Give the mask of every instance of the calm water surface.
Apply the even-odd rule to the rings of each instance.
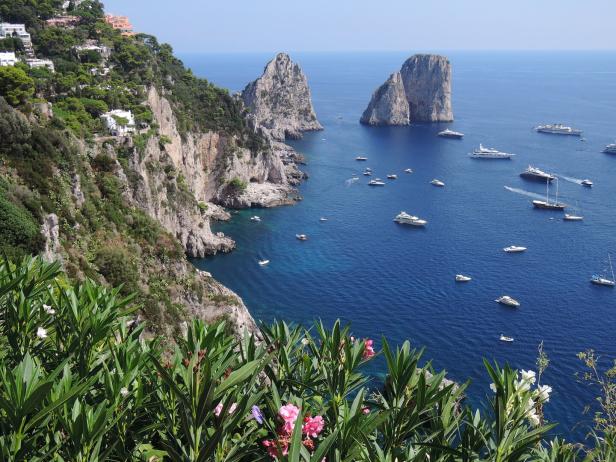
[[[521,368],[534,368],[538,345],[542,340],[552,361],[543,381],[555,388],[547,417],[562,422],[557,431],[579,438],[589,424],[581,409],[593,399],[587,387],[575,382],[574,373],[582,368],[575,353],[592,347],[606,359],[616,357],[616,290],[591,286],[590,275],[606,268],[608,251],[616,257],[616,157],[600,153],[604,145],[616,139],[616,54],[600,53],[452,53],[454,124],[370,129],[357,123],[375,88],[411,54],[388,53],[384,54],[294,54],[309,78],[317,116],[326,129],[292,144],[307,157],[309,180],[300,187],[304,200],[296,206],[257,211],[264,221],[255,224],[248,219],[255,211],[243,211],[217,227],[237,240],[238,248],[232,253],[194,262],[238,293],[258,320],[270,321],[276,318],[303,323],[319,318],[330,324],[336,317],[352,323],[354,335],[400,342],[407,338],[417,347],[425,346],[437,369],[446,369],[451,378],[462,381],[471,378],[470,397],[475,403],[490,393],[481,358],[494,359]],[[191,55],[182,57],[195,73],[235,92],[260,75],[271,54]],[[524,181],[518,175],[529,163],[559,175],[561,199],[582,212],[584,223],[563,222],[561,213],[533,210],[531,200],[545,194],[545,186]],[[538,123],[563,121],[584,130],[585,139],[536,134],[531,128]],[[513,161],[477,161],[466,156],[479,143],[518,154]],[[395,172],[399,177],[382,188],[370,188],[364,175],[354,184],[348,180],[368,165],[379,178]],[[391,221],[402,209],[430,221],[426,229],[403,227]],[[467,133],[463,141],[440,139],[435,134],[446,126]],[[495,304],[494,299],[506,293],[522,302],[517,311]],[[525,254],[504,254],[501,248],[514,244],[529,247]],[[471,274],[473,281],[463,285],[454,283],[455,273]],[[512,345],[498,342],[499,333],[516,338]],[[575,181],[591,178],[596,186],[588,190]],[[428,184],[435,177],[447,185],[439,189]],[[295,233],[308,233],[310,241],[297,242]],[[365,164],[353,160],[358,153],[369,157]],[[258,259],[272,260],[268,267],[258,267]],[[409,167],[415,171],[410,176],[402,171]],[[383,364],[374,364],[375,374]]]

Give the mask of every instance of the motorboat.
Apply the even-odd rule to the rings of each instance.
[[[457,274],[455,277],[455,281],[458,282],[468,282],[472,280],[473,279],[469,276],[464,275],[460,274]]]
[[[446,138],[458,139],[462,139],[464,137],[464,133],[454,131],[449,129],[446,129],[438,133],[438,136]]]
[[[329,220],[328,219],[324,217],[322,217],[318,220],[321,222],[325,222]]]
[[[249,219],[252,221],[259,222],[261,221],[261,218],[258,216],[253,216]]]
[[[507,253],[520,253],[526,251],[527,249],[526,247],[511,245],[513,246],[506,247],[502,250]]]
[[[372,174],[372,172],[370,171],[364,171],[363,174],[365,176],[371,176]]]
[[[388,174],[387,177],[387,179],[397,179],[397,175],[395,174]]]
[[[592,181],[588,179],[585,179],[581,181],[581,185],[582,185],[586,187],[591,187],[593,186],[593,182]]]
[[[408,174],[412,174],[413,172],[414,171],[410,168],[408,168],[403,171]]]
[[[609,144],[604,148],[603,153],[607,153],[616,154],[616,143],[611,143],[613,144]]]
[[[487,148],[480,144],[479,148],[475,148],[472,153],[468,154],[473,158],[482,159],[511,159],[516,154],[507,153],[491,148]]]
[[[549,196],[549,188],[550,182],[546,181],[546,201],[540,200],[533,200],[532,202],[534,207],[539,209],[548,210],[552,210],[561,211],[566,208],[566,204],[558,202],[558,196],[559,192],[558,185],[558,178],[556,181],[557,187],[555,199],[554,201],[550,201]]]
[[[509,343],[514,342],[514,339],[511,337],[506,336],[502,334],[500,334],[499,340],[503,342],[507,342]]]
[[[544,182],[548,181],[549,182],[553,181],[556,177],[554,175],[547,173],[535,167],[529,166],[524,172],[520,173],[520,177],[529,180]]]
[[[557,124],[549,124],[539,125],[535,127],[535,130],[540,133],[555,134],[559,135],[580,136],[582,135],[582,131],[559,123]]]
[[[411,215],[403,211],[394,218],[395,222],[402,224],[406,224],[414,226],[422,227],[426,225],[427,221],[419,218],[419,217]]]
[[[377,178],[377,179],[372,180],[367,184],[370,186],[385,186],[385,181],[384,183],[381,179]]]
[[[608,253],[609,268],[611,276],[611,279],[604,275],[593,275],[591,279],[591,283],[602,286],[611,287],[616,286],[616,278],[615,278],[612,264],[611,257]]]
[[[366,161],[369,159],[366,157],[362,156],[358,156],[354,159],[357,161]]]
[[[583,221],[583,216],[578,215],[574,214],[565,214],[563,218],[563,220],[568,221]]]
[[[270,260],[261,260],[257,263],[261,266],[265,266],[269,264],[270,262]]]
[[[305,234],[296,234],[296,238],[301,241],[306,241],[308,240],[308,236]]]
[[[518,301],[507,295],[504,295],[494,301],[498,303],[507,306],[514,307],[518,307],[521,305]]]
[[[433,179],[430,183],[435,186],[440,187],[444,187],[445,185],[445,183],[437,179]]]

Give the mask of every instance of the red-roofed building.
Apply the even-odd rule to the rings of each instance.
[[[105,20],[112,28],[121,31],[122,35],[129,36],[136,35],[133,31],[133,27],[129,20],[128,16],[123,16],[111,15],[109,14],[105,16]]]

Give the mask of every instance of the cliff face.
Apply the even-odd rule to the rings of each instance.
[[[400,72],[394,74],[374,93],[368,106],[359,122],[371,125],[407,125],[412,122],[444,122],[453,120],[453,115],[451,103],[451,64],[445,56],[421,54],[412,56],[404,63]]]
[[[261,77],[251,83],[243,90],[241,97],[246,107],[250,110],[255,126],[260,128],[275,140],[282,141],[286,138],[301,138],[302,132],[307,131],[321,130],[323,128],[318,121],[312,104],[310,91],[306,78],[299,65],[293,63],[288,55],[281,53],[268,63]]]

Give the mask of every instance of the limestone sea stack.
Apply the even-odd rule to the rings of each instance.
[[[244,104],[249,110],[255,126],[261,128],[275,140],[283,141],[287,138],[296,139],[302,137],[302,132],[320,130],[324,129],[317,119],[312,103],[311,95],[307,80],[299,65],[293,62],[287,54],[279,53],[273,60],[268,63],[261,77],[247,85],[241,95]]]
[[[367,108],[361,118],[359,122],[370,125],[407,125],[413,122],[448,122],[453,120],[453,115],[451,103],[451,64],[447,58],[439,55],[417,54],[408,59],[403,65],[400,71],[392,74],[388,80],[375,91]]]

